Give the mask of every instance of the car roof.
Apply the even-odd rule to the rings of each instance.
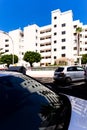
[[[0,71],[0,77],[7,76],[20,74],[21,73],[10,71]]]
[[[66,66],[58,66],[58,68],[61,67],[67,68],[68,67],[83,67],[79,65],[68,65]]]
[[[23,66],[11,66],[7,69],[10,70],[17,70],[17,71],[21,69],[27,69]]]

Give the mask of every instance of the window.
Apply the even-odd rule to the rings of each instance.
[[[85,32],[87,32],[87,29],[85,29]]]
[[[63,49],[65,49],[65,46],[60,47]]]
[[[54,71],[57,72],[62,72],[64,69],[64,67],[59,67]]]
[[[24,52],[22,52],[22,55],[24,55]]]
[[[56,39],[54,42],[55,43],[57,43]]]
[[[77,50],[77,47],[74,47],[74,50]]]
[[[55,19],[57,19],[56,15],[54,18]]]
[[[62,58],[63,57],[67,56],[65,54],[61,54]]]
[[[5,42],[8,42],[9,40],[10,39],[5,39]]]
[[[64,23],[63,22],[62,27],[65,27],[67,25]]]
[[[40,38],[40,40],[44,40],[44,38]]]
[[[78,67],[69,67],[68,66],[67,71],[83,71],[85,70],[81,67],[77,66]]]
[[[80,51],[82,51],[82,48],[80,48]]]
[[[36,31],[37,32],[38,32],[37,28]]]
[[[65,42],[66,41],[65,37],[63,40],[62,38],[62,42]]]
[[[54,25],[54,28],[58,26],[56,25]]]
[[[37,47],[37,42],[36,45]]]
[[[78,66],[76,67],[77,71],[83,71],[85,70],[81,67]]]
[[[85,48],[85,51],[87,51],[87,48]]]
[[[77,28],[77,25],[74,25],[74,28]]]
[[[54,48],[54,52],[55,51],[58,49]]]
[[[76,33],[72,34],[75,36],[78,34]]]
[[[5,50],[5,52],[9,52],[9,50]]]
[[[20,36],[23,37],[24,37],[24,36],[23,32],[20,32]]]
[[[66,32],[64,31],[62,31],[62,35],[66,34]]]
[[[82,34],[80,34],[80,38],[82,38]]]
[[[76,67],[69,67],[68,66],[67,71],[76,71]]]
[[[6,44],[5,47],[9,47],[9,44]]]
[[[50,48],[49,50],[44,51],[46,52],[51,52]]]
[[[56,31],[54,34],[55,35],[57,35]]]
[[[54,59],[56,59],[56,56],[54,56]]]

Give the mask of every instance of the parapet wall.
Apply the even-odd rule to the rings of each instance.
[[[53,77],[54,73],[54,70],[41,70],[43,71],[40,70],[36,71],[28,70],[27,69],[26,74],[32,77]]]

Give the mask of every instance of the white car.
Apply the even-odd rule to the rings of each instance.
[[[53,76],[54,81],[60,81],[64,82],[69,83],[73,81],[75,81],[84,80],[85,76],[84,75],[84,68],[80,66],[75,66],[77,65],[73,66],[61,66],[56,69],[54,73],[54,78]]]
[[[61,94],[57,94],[45,86],[41,83],[30,77],[26,75],[21,74],[23,73],[12,72],[6,71],[8,72],[1,71],[0,74],[0,130],[7,130],[5,129],[12,130],[87,130],[87,100],[82,99],[66,95]]]

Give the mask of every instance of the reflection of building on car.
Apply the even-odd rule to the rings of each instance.
[[[56,81],[62,81],[63,83],[63,81],[67,83],[69,83],[73,81],[85,80],[84,79],[84,68],[80,66],[75,66],[77,65],[73,66],[61,66],[56,69],[54,73],[54,78],[53,76],[55,82]]]
[[[4,71],[0,71],[0,130],[7,130],[5,129],[13,130],[73,130],[84,130],[84,125],[87,130],[87,115],[85,114],[83,118],[83,113],[79,114],[79,103],[81,107],[80,109],[82,111],[87,109],[87,101],[77,98],[69,96],[66,96],[62,94],[57,94],[45,86],[41,83],[30,77],[21,73],[16,72]],[[74,120],[76,119],[80,122],[82,122],[81,125]],[[84,119],[84,123],[83,124],[82,119]],[[85,105],[86,107],[83,106]],[[77,106],[77,110],[76,108]]]

